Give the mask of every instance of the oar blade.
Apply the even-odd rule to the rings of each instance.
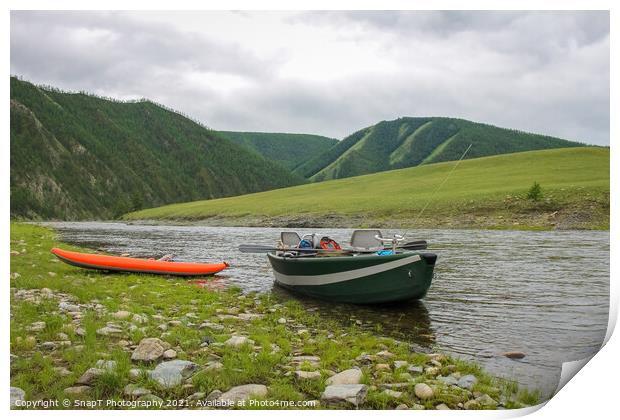
[[[412,241],[404,244],[398,247],[403,249],[410,250],[414,250],[427,249],[428,245],[427,241],[423,240],[418,240],[416,241]]]
[[[240,252],[245,253],[267,253],[272,252],[277,250],[278,249],[270,246],[258,245],[240,245],[238,248]]]

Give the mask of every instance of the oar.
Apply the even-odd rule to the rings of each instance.
[[[240,245],[238,249],[240,252],[247,253],[265,253],[281,251],[289,251],[314,253],[318,252],[325,253],[347,253],[352,252],[352,250],[340,249],[342,250],[330,249],[324,249],[302,248],[280,248],[271,246],[257,245]]]
[[[415,241],[411,241],[406,243],[396,247],[398,248],[396,249],[416,250],[421,249],[425,249],[429,246],[428,245],[427,241],[423,240],[419,240]],[[388,249],[392,249],[389,247],[385,248]]]
[[[335,254],[354,253],[375,253],[376,250],[341,249],[340,250],[332,249],[295,248],[280,248],[271,246],[259,245],[239,245],[239,251],[245,253],[265,253],[281,251],[288,252],[286,251],[305,253],[316,252],[329,254],[331,253]],[[427,242],[423,240],[412,241],[397,247],[397,249],[414,250],[423,249],[427,249]]]

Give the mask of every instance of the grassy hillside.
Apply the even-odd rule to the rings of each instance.
[[[238,144],[258,153],[268,159],[278,162],[288,169],[293,170],[301,164],[322,154],[334,146],[339,140],[317,135],[305,134],[275,133],[220,131],[221,135],[233,141]]]
[[[295,172],[314,181],[342,178],[383,171],[458,159],[471,143],[472,146],[466,157],[467,159],[486,156],[532,150],[584,146],[581,144],[556,138],[506,129],[459,119],[445,118],[416,118],[406,117],[391,121],[383,121],[375,125],[356,132],[321,155],[306,162],[297,168]]]
[[[183,116],[148,101],[128,103],[107,100],[84,94],[70,94],[35,86],[11,77],[11,216],[21,218],[67,219],[110,218],[132,210],[175,202],[230,196],[302,183],[303,179],[292,174],[281,166],[241,147]]]
[[[449,179],[435,195],[437,189],[454,166],[453,162],[439,163],[357,177],[312,184],[231,198],[186,203],[145,210],[126,215],[125,219],[161,219],[192,220],[209,219],[209,223],[305,226],[332,226],[474,227],[517,228],[592,228],[607,229],[609,225],[609,148],[591,148],[558,149],[508,154],[462,161]],[[527,192],[535,181],[541,184],[543,195],[539,202],[526,199]],[[428,207],[418,219],[421,210],[427,203]]]

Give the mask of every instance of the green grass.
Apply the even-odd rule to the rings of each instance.
[[[181,400],[196,392],[226,391],[232,386],[250,383],[265,384],[269,389],[266,406],[249,408],[281,408],[270,404],[279,401],[307,401],[319,399],[331,371],[339,371],[358,364],[354,359],[363,353],[374,354],[387,348],[396,358],[419,366],[429,362],[429,356],[411,352],[406,344],[361,330],[352,322],[328,320],[307,311],[296,301],[279,301],[269,294],[242,294],[236,289],[214,291],[196,287],[182,279],[143,275],[110,274],[84,270],[61,263],[48,252],[54,245],[76,250],[80,248],[58,243],[52,231],[35,225],[11,224],[11,300],[10,339],[11,353],[17,357],[11,361],[11,386],[22,388],[28,400],[66,398],[65,388],[75,385],[75,381],[100,359],[116,361],[116,369],[97,378],[88,394],[77,400],[109,399],[119,401],[125,399],[122,388],[131,383],[147,388],[163,399]],[[214,356],[223,364],[222,370],[198,372],[192,379],[192,386],[163,389],[145,375],[130,379],[130,368],[151,369],[155,364],[132,363],[129,350],[122,346],[120,339],[136,345],[142,337],[161,337],[178,349],[178,358],[192,361],[203,367]],[[436,387],[437,395],[423,404],[429,409],[443,402],[454,408],[472,396],[443,387],[428,375],[419,375],[399,400],[388,399],[377,387],[381,384],[400,381],[397,376],[401,371],[376,374],[372,366],[363,365],[363,383],[370,386],[369,396],[362,408],[393,408],[400,403],[420,403],[411,391],[416,382],[426,381]],[[539,403],[538,393],[520,389],[515,383],[489,376],[476,364],[446,357],[441,374],[448,374],[451,363],[463,374],[474,374],[480,379],[476,387],[498,401],[504,398],[506,407],[514,408]],[[321,373],[319,381],[297,380],[288,361],[295,354],[312,354],[321,357],[319,366],[310,368]],[[85,331],[84,336],[78,335],[70,316],[58,310],[59,293],[70,295],[74,303],[102,305],[84,310],[80,325]],[[216,343],[222,343],[234,333],[249,336],[259,348],[248,346],[238,349],[212,344],[206,351],[199,346],[201,336],[210,335]],[[137,325],[145,331],[131,333],[129,323],[114,319],[112,313],[121,309],[146,316],[146,321]],[[30,290],[39,291],[48,287],[54,295],[35,302],[16,297],[17,291]],[[110,321],[120,324],[124,331],[122,337],[101,337],[96,331]],[[261,318],[250,321],[217,319],[218,314],[235,312],[263,314]],[[57,341],[59,332],[67,335],[71,345],[51,350],[38,347],[42,342]],[[199,330],[196,324],[205,320],[224,325],[223,331]],[[164,334],[157,326],[166,320],[181,320],[181,325],[171,325]],[[27,329],[35,321],[46,321],[46,329],[36,332]],[[59,368],[69,369],[70,375],[64,376],[58,372]],[[309,330],[303,337],[296,332],[301,328]],[[277,322],[282,316],[288,320],[285,326]],[[271,349],[275,343],[280,349]]]
[[[179,220],[228,219],[228,223],[269,224],[294,220],[317,226],[330,225],[361,226],[365,225],[418,227],[423,226],[547,229],[556,228],[609,229],[609,148],[584,147],[525,152],[466,160],[461,162],[448,180],[438,189],[455,166],[455,162],[438,163],[362,176],[293,187],[235,197],[177,204],[130,213],[124,216],[125,220],[148,219]],[[542,198],[538,203],[526,198],[527,192],[535,181],[542,186]],[[428,205],[419,219],[420,211]]]

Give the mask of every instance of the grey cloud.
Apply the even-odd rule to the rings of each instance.
[[[174,78],[189,70],[244,75],[254,78],[265,77],[271,65],[238,46],[217,44],[195,34],[182,32],[170,27],[137,21],[119,12],[60,12],[12,12],[11,17],[11,60],[12,72],[36,79],[43,78],[51,83],[57,82],[81,89],[125,89],[153,77],[161,79],[165,74],[173,84]]]
[[[134,14],[82,12],[12,12],[11,17],[11,71],[35,82],[52,84],[65,89],[86,90],[113,96],[144,96],[180,110],[217,129],[265,131],[308,132],[341,138],[365,126],[401,116],[451,116],[598,144],[609,144],[609,14],[605,12],[309,12],[296,14],[290,22],[319,30],[323,27],[356,27],[351,36],[359,36],[359,44],[381,39],[383,50],[401,67],[390,76],[361,69],[354,76],[326,81],[290,80],[278,76],[278,70],[287,57],[259,57],[244,45],[224,44],[209,37],[209,30],[199,34],[185,32],[173,26],[142,22]],[[228,96],[209,83],[197,83],[187,74],[208,72],[243,78],[247,83]]]

